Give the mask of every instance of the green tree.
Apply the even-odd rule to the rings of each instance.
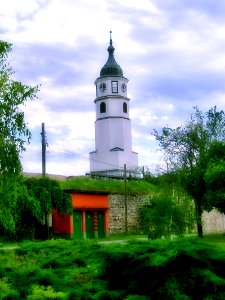
[[[58,181],[51,179],[47,177],[41,178],[35,178],[33,177],[25,179],[25,183],[27,187],[28,193],[31,198],[35,199],[35,203],[38,202],[41,211],[36,214],[36,209],[35,212],[35,217],[39,215],[39,222],[44,220],[46,232],[47,239],[49,235],[49,229],[48,218],[54,208],[56,210],[59,212],[72,213],[72,202],[70,196],[65,192],[61,188]]]
[[[14,214],[18,195],[17,180],[22,168],[20,160],[20,155],[22,151],[25,151],[25,143],[30,141],[31,134],[27,127],[26,123],[24,119],[24,114],[20,107],[28,101],[37,98],[38,86],[32,87],[21,83],[12,79],[13,71],[7,62],[8,56],[12,48],[12,45],[4,41],[0,41],[0,228],[4,231],[13,232],[15,229],[15,221]]]
[[[155,239],[160,238],[164,236],[169,239],[171,233],[170,232],[170,227],[172,216],[172,203],[171,198],[161,196],[157,195],[154,195],[154,196],[150,198],[148,202],[143,206],[140,209],[140,214],[141,226],[145,235],[146,233],[150,239]]]
[[[160,238],[163,236],[166,238],[170,238],[173,233],[181,238],[187,230],[193,229],[193,222],[191,225],[190,213],[194,214],[193,213],[193,207],[190,207],[190,203],[187,211],[187,205],[185,205],[185,197],[183,197],[182,201],[178,202],[176,198],[171,194],[164,190],[154,195],[149,199],[147,203],[140,208],[140,221],[141,227],[144,233],[147,234],[150,239],[155,239]]]
[[[190,201],[190,198],[180,185],[180,180],[179,176],[175,173],[171,172],[155,177],[148,177],[147,180],[154,184],[156,188],[155,194],[151,196],[149,200],[145,205],[140,208],[140,220],[141,226],[144,232],[149,235],[150,238],[157,238],[164,236],[168,238],[173,234],[178,236],[182,236],[185,232],[189,232],[193,230],[194,222],[194,205],[193,201]]]
[[[172,170],[176,170],[181,175],[181,183],[183,187],[192,198],[194,199],[196,211],[196,219],[198,234],[199,238],[203,236],[202,225],[202,215],[206,190],[204,176],[207,165],[207,153],[211,144],[215,141],[223,140],[225,136],[225,117],[223,111],[217,111],[216,107],[212,108],[207,112],[203,113],[195,106],[191,118],[186,125],[178,127],[174,129],[168,127],[164,127],[160,135],[155,129],[153,134],[161,147],[164,151],[167,162]]]
[[[41,209],[39,200],[34,197],[34,196],[29,194],[28,190],[25,184],[24,185],[24,180],[22,176],[21,176],[17,183],[18,197],[17,196],[16,206],[15,213],[14,211],[15,229],[14,236],[18,239],[24,239],[24,238],[33,240],[35,236],[35,229],[41,218]]]
[[[220,212],[225,213],[225,141],[217,141],[212,144],[208,152],[208,162],[204,177],[206,184],[206,196],[205,194],[206,208],[209,210],[213,208],[217,208]]]

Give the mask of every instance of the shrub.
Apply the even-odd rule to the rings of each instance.
[[[188,206],[186,200],[183,206],[184,202],[175,200],[169,193],[164,192],[157,194],[150,198],[148,202],[140,208],[140,224],[144,234],[147,234],[150,239],[155,239],[160,238],[163,236],[166,238],[170,238],[172,234],[174,234],[179,237],[183,236],[187,229],[191,228],[193,224],[191,217],[193,214],[191,205]],[[188,213],[191,215],[188,217]]]
[[[15,291],[11,285],[12,284],[9,284],[7,279],[5,278],[1,278],[0,281],[0,300],[6,299],[10,300],[8,299],[19,299],[19,295],[18,295],[17,291]]]
[[[119,294],[123,295],[122,299],[154,299],[183,300],[194,299],[216,299],[220,300],[225,299],[225,285],[224,252],[216,247],[198,240],[185,238],[183,239],[175,239],[171,241],[166,240],[162,241],[147,241],[140,243],[126,245],[114,246],[118,248],[108,248],[108,253],[104,256],[105,264],[103,271],[102,276],[107,282],[107,290],[110,292],[114,291]],[[155,248],[156,251],[151,251]]]
[[[32,290],[31,294],[27,297],[27,300],[31,300],[48,299],[56,299],[54,300],[61,299],[67,299],[66,296],[67,295],[63,292],[58,292],[54,291],[54,289],[50,286],[47,287],[34,285],[33,287],[32,285]]]

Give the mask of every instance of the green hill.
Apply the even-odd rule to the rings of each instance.
[[[111,194],[124,194],[125,190],[125,181],[116,179],[98,179],[87,177],[74,177],[72,178],[68,178],[64,181],[60,181],[60,185],[62,189],[67,190],[85,191],[92,192],[105,192]],[[155,186],[141,179],[137,180],[131,179],[133,180],[127,180],[126,185],[128,195],[129,193],[134,195],[139,194],[147,194],[151,193],[155,191]]]

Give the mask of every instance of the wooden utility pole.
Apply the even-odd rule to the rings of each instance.
[[[42,176],[45,177],[46,175],[46,138],[45,127],[45,123],[42,123],[42,130],[41,134],[42,138]]]
[[[42,130],[41,134],[42,138],[42,177],[44,178],[46,175],[46,148],[47,144],[45,128],[45,123],[42,123]],[[46,237],[48,240],[49,236],[49,215],[46,210],[47,203],[45,201],[45,210],[44,217],[45,223]]]
[[[125,235],[129,234],[128,233],[128,229],[127,216],[127,181],[126,176],[127,178],[126,173],[126,164],[124,164],[124,189],[125,187],[124,194],[124,198],[125,214]]]

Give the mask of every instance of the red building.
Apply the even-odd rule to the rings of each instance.
[[[108,211],[109,207],[108,202],[108,193],[91,192],[87,192],[75,191],[71,190],[70,193],[72,202],[73,214],[71,215],[63,213],[58,214],[58,211],[53,211],[52,218],[52,229],[54,234],[62,235],[74,238],[74,239],[99,238],[104,237],[108,235]]]

